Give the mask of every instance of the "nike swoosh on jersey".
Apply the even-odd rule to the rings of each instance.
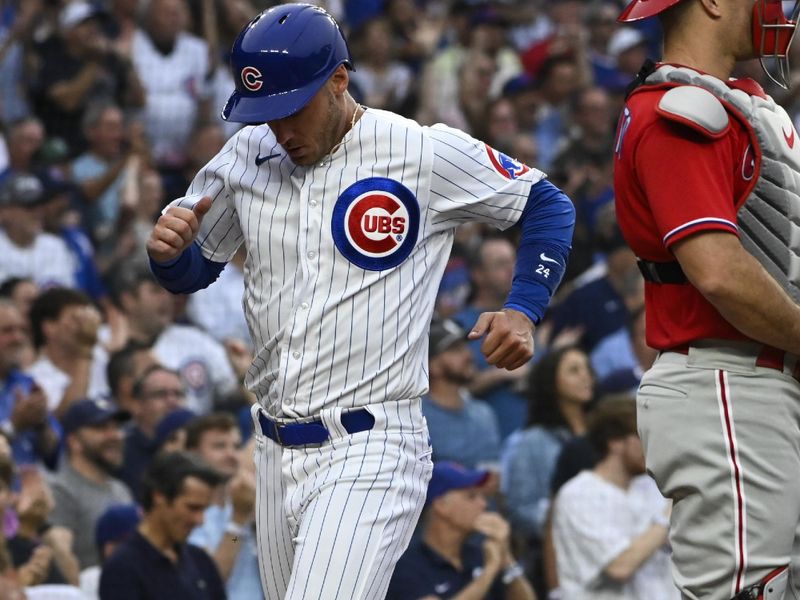
[[[794,128],[791,128],[790,134],[788,135],[786,134],[785,129],[782,128],[782,132],[789,148],[791,149],[793,148],[795,139]]]
[[[545,252],[541,252],[539,258],[544,262],[549,262],[557,264],[561,264],[556,260],[546,256]]]
[[[280,156],[280,153],[276,153],[265,156],[262,156],[258,155],[255,160],[256,167],[257,166],[259,166],[264,163],[264,162],[276,157]]]

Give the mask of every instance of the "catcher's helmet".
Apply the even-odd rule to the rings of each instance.
[[[289,116],[304,107],[341,63],[354,70],[348,46],[336,21],[320,7],[306,4],[285,4],[268,9],[257,16],[242,30],[233,44],[230,62],[236,87],[222,111],[222,118],[227,121],[247,123],[260,123]]]

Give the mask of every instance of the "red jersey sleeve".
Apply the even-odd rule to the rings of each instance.
[[[642,134],[636,148],[634,166],[637,177],[647,198],[651,212],[663,244],[667,249],[677,241],[701,230],[724,230],[737,235],[734,170],[732,166],[735,162],[735,136],[727,135],[719,139],[712,139],[686,126],[661,118],[656,118]]]

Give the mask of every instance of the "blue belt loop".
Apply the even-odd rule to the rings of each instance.
[[[330,439],[330,433],[321,420],[317,419],[300,423],[288,423],[282,424],[268,416],[264,412],[259,411],[258,419],[262,434],[284,447],[290,447],[322,444]],[[360,409],[341,414],[340,420],[345,430],[350,434],[372,429],[375,423],[375,418],[367,409]]]

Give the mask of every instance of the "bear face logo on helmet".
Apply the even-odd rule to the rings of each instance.
[[[763,70],[769,78],[784,89],[788,89],[790,76],[788,53],[797,25],[797,20],[800,13],[800,0],[795,0],[790,11],[786,12],[782,0],[755,0],[753,7],[752,37],[755,54],[759,59]],[[626,7],[618,19],[621,22],[632,22],[654,16],[677,4],[680,0],[632,0]],[[768,68],[766,61],[770,59],[774,60],[774,69]]]
[[[336,21],[324,9],[308,4],[285,4],[268,9],[257,16],[240,32],[232,47],[230,62],[236,87],[222,111],[222,118],[227,121],[257,124],[290,116],[305,106],[342,63],[350,70],[354,70],[348,45]]]

